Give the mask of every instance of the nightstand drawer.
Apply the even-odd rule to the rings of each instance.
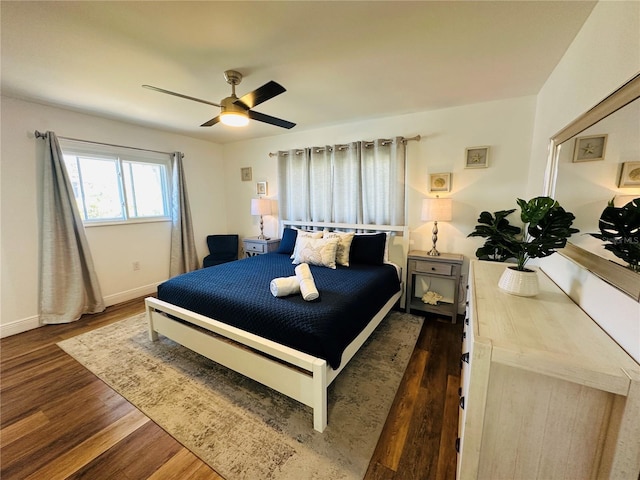
[[[453,266],[450,264],[434,262],[424,261],[415,261],[415,272],[419,272],[450,276],[452,275],[452,270]]]
[[[261,253],[265,253],[266,251],[267,244],[265,243],[259,243],[245,242],[245,251],[250,252]]]

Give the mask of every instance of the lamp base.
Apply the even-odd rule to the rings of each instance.
[[[260,240],[268,240],[271,238],[264,236],[263,231],[264,224],[262,215],[260,215],[260,234],[257,238]]]
[[[439,256],[440,252],[437,251],[436,246],[437,241],[438,237],[437,236],[438,232],[437,221],[434,221],[434,225],[432,233],[432,248],[427,254],[430,256]]]

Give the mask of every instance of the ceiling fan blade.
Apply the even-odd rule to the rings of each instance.
[[[271,116],[264,114],[252,110],[248,110],[248,115],[251,119],[259,121],[278,126],[284,128],[289,129],[293,128],[296,124],[288,121]]]
[[[218,115],[212,119],[202,124],[201,127],[209,127],[214,125],[220,121],[220,116]]]
[[[221,107],[221,105],[216,103],[185,95],[167,90],[149,85],[142,85],[142,87],[162,93],[171,95],[190,100],[206,104],[218,107]]]
[[[249,109],[254,107],[286,91],[286,89],[275,81],[269,81],[269,82],[255,90],[244,95],[234,102],[236,104],[240,104]]]

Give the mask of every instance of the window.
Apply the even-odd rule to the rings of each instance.
[[[77,145],[78,142],[66,142],[61,145],[66,166],[80,213],[86,226],[90,225],[165,220],[169,220],[169,198],[168,181],[169,159],[167,155],[127,150],[88,144]]]

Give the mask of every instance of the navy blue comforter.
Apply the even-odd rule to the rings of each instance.
[[[332,269],[314,266],[310,266],[320,297],[317,301],[307,302],[299,295],[277,298],[271,294],[269,286],[271,279],[295,275],[294,268],[287,254],[270,253],[203,269],[177,276],[158,286],[158,298],[162,300],[223,322],[325,360],[334,368],[339,367],[344,349],[362,330],[392,295],[400,290],[400,284],[395,266],[390,265],[357,265]]]

